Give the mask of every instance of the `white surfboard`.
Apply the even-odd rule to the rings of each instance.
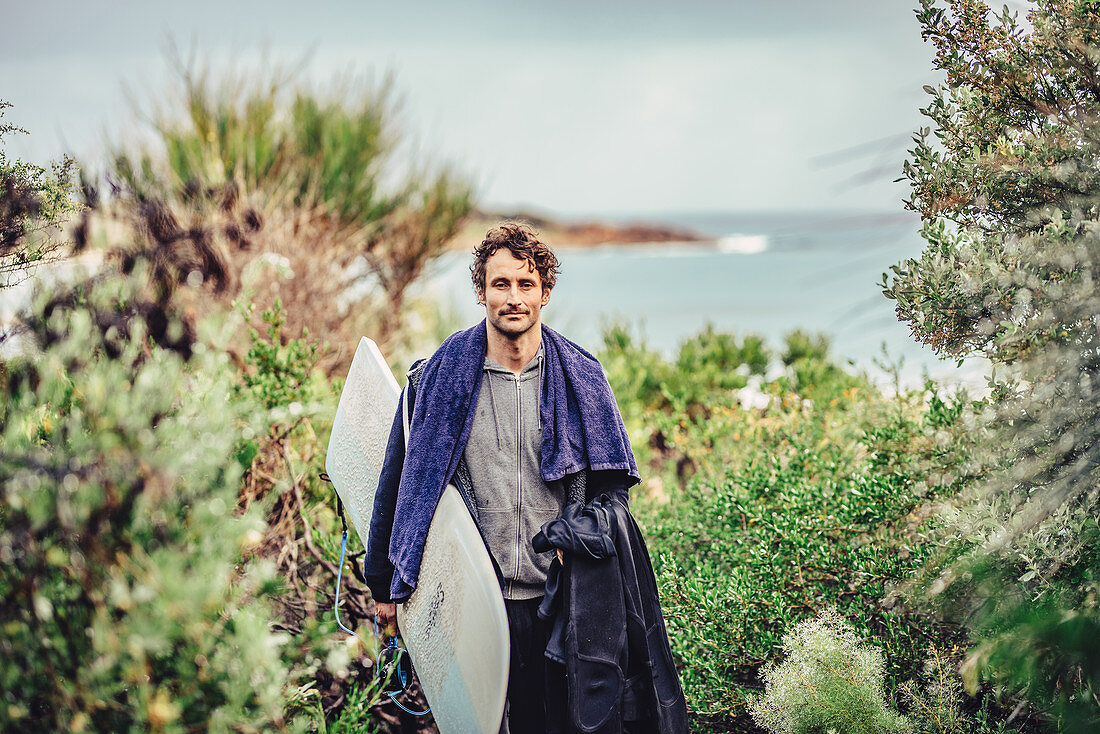
[[[509,634],[503,600],[493,566],[477,528],[456,488],[447,486],[436,509],[426,541],[417,589],[398,609],[398,626],[441,734],[492,734],[499,730],[506,698],[509,658]],[[342,500],[364,545],[368,536],[370,517],[390,429],[401,392],[376,343],[364,336],[357,349],[336,412],[326,458],[326,470]]]

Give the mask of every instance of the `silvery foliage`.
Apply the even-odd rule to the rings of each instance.
[[[998,559],[1018,568],[1019,580],[1034,587],[1076,561],[1097,531],[1097,489],[1100,484],[1100,335],[1097,322],[1100,306],[1095,270],[1100,253],[1100,100],[1096,93],[1100,11],[1090,4],[1040,0],[1029,14],[1030,29],[1007,10],[997,17],[979,0],[950,0],[943,9],[933,0],[923,0],[917,15],[937,51],[936,66],[947,73],[946,83],[933,90],[925,113],[935,124],[918,132],[904,170],[913,194],[907,205],[921,214],[927,247],[920,257],[895,265],[882,287],[916,337],[946,357],[985,356],[993,363],[992,394],[980,411],[964,417],[967,440],[976,448],[960,466],[962,478],[970,480],[968,500],[950,521],[956,549],[960,544],[970,552],[952,557],[932,591],[945,591],[961,580],[968,583],[975,564]]]
[[[769,662],[763,667],[764,694],[750,698],[749,709],[755,722],[774,734],[807,734],[811,732],[833,732],[877,734],[914,732],[912,723],[894,709],[885,692],[885,660],[881,651],[861,640],[852,627],[831,608],[817,617],[805,620],[783,637],[783,662]]]

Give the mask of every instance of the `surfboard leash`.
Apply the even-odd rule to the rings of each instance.
[[[393,668],[397,674],[401,689],[383,691],[396,706],[410,715],[423,716],[431,712],[430,706],[421,711],[414,711],[397,700],[397,696],[407,692],[411,683],[410,676],[410,667],[407,651],[390,640],[388,644],[379,650],[374,659],[376,675],[384,680],[389,679],[392,673],[382,674],[384,657],[388,658],[385,669]],[[334,615],[339,628],[358,639],[370,650],[370,647],[363,638],[354,631],[343,624],[340,618],[339,610],[340,590],[342,586],[342,572],[345,564],[348,530],[342,500],[337,492],[337,511],[342,523],[342,538],[334,604]],[[380,640],[378,628],[377,611],[373,616],[375,641]],[[320,472],[319,478],[333,485],[327,472]]]

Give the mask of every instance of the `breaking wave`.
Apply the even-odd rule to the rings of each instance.
[[[717,246],[719,252],[735,254],[756,254],[768,250],[768,239],[766,235],[733,234],[718,239]]]

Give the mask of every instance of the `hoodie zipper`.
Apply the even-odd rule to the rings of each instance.
[[[517,578],[520,564],[520,551],[522,544],[522,511],[523,499],[522,476],[522,437],[523,433],[522,422],[522,405],[519,375],[513,375],[516,392],[516,406],[517,418],[516,427],[517,491],[517,503],[515,520],[516,528],[516,542],[514,548],[515,560],[514,567]]]

